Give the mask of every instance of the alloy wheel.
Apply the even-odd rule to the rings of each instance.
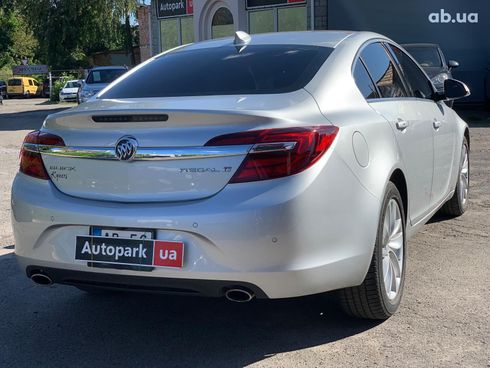
[[[382,264],[384,288],[387,296],[390,301],[394,300],[397,296],[399,292],[402,279],[403,268],[404,240],[404,235],[403,222],[399,204],[395,199],[391,198],[386,209],[383,222]]]
[[[468,150],[466,145],[463,145],[462,152],[461,162],[462,162],[459,178],[459,193],[458,193],[461,205],[465,206],[468,199],[469,185],[469,167]]]

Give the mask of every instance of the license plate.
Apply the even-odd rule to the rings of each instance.
[[[165,241],[146,239],[136,239],[116,237],[92,236],[76,236],[76,246],[75,259],[94,263],[115,264],[134,266],[162,267],[183,268],[184,246],[183,242]]]
[[[91,235],[96,236],[109,237],[131,239],[153,239],[154,237],[152,231],[142,231],[130,229],[114,229],[108,228],[92,227],[91,231]]]

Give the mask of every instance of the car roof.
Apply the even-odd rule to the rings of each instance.
[[[260,34],[256,34],[250,35],[250,41],[246,45],[275,45],[279,44],[292,45],[303,45],[320,46],[334,48],[349,39],[355,39],[359,42],[364,42],[373,38],[385,38],[384,36],[371,32],[339,31],[330,30],[328,31],[310,31],[288,32],[279,32]],[[229,37],[218,39],[205,41],[180,47],[173,50],[174,52],[205,48],[233,45],[234,37]]]

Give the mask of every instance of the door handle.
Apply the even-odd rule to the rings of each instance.
[[[402,131],[406,129],[409,125],[410,124],[406,121],[402,120],[398,120],[396,123],[396,125],[397,129]]]
[[[441,122],[437,120],[434,120],[433,123],[434,130],[435,128],[436,130],[440,128],[441,124]]]

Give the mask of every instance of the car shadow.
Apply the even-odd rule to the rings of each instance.
[[[433,217],[428,220],[427,223],[427,224],[431,224],[436,223],[448,221],[453,219],[456,217],[452,216],[444,215],[439,212],[437,212],[437,213],[433,215]]]
[[[14,113],[0,113],[0,131],[34,130],[41,128],[42,124],[44,120],[48,115],[63,111],[71,107],[70,106],[59,108],[38,110],[18,112]]]
[[[244,304],[234,304],[221,299],[120,293],[96,295],[87,294],[71,287],[59,285],[44,287],[33,284],[16,267],[13,254],[0,257],[0,279],[5,280],[0,291],[0,304],[3,315],[0,321],[0,345],[4,351],[0,356],[0,364],[8,362],[13,366],[80,366],[154,367],[158,366],[209,367],[241,367],[260,361],[276,354],[327,344],[362,332],[377,326],[380,322],[359,320],[347,317],[334,308],[331,294],[283,300],[257,300]]]

